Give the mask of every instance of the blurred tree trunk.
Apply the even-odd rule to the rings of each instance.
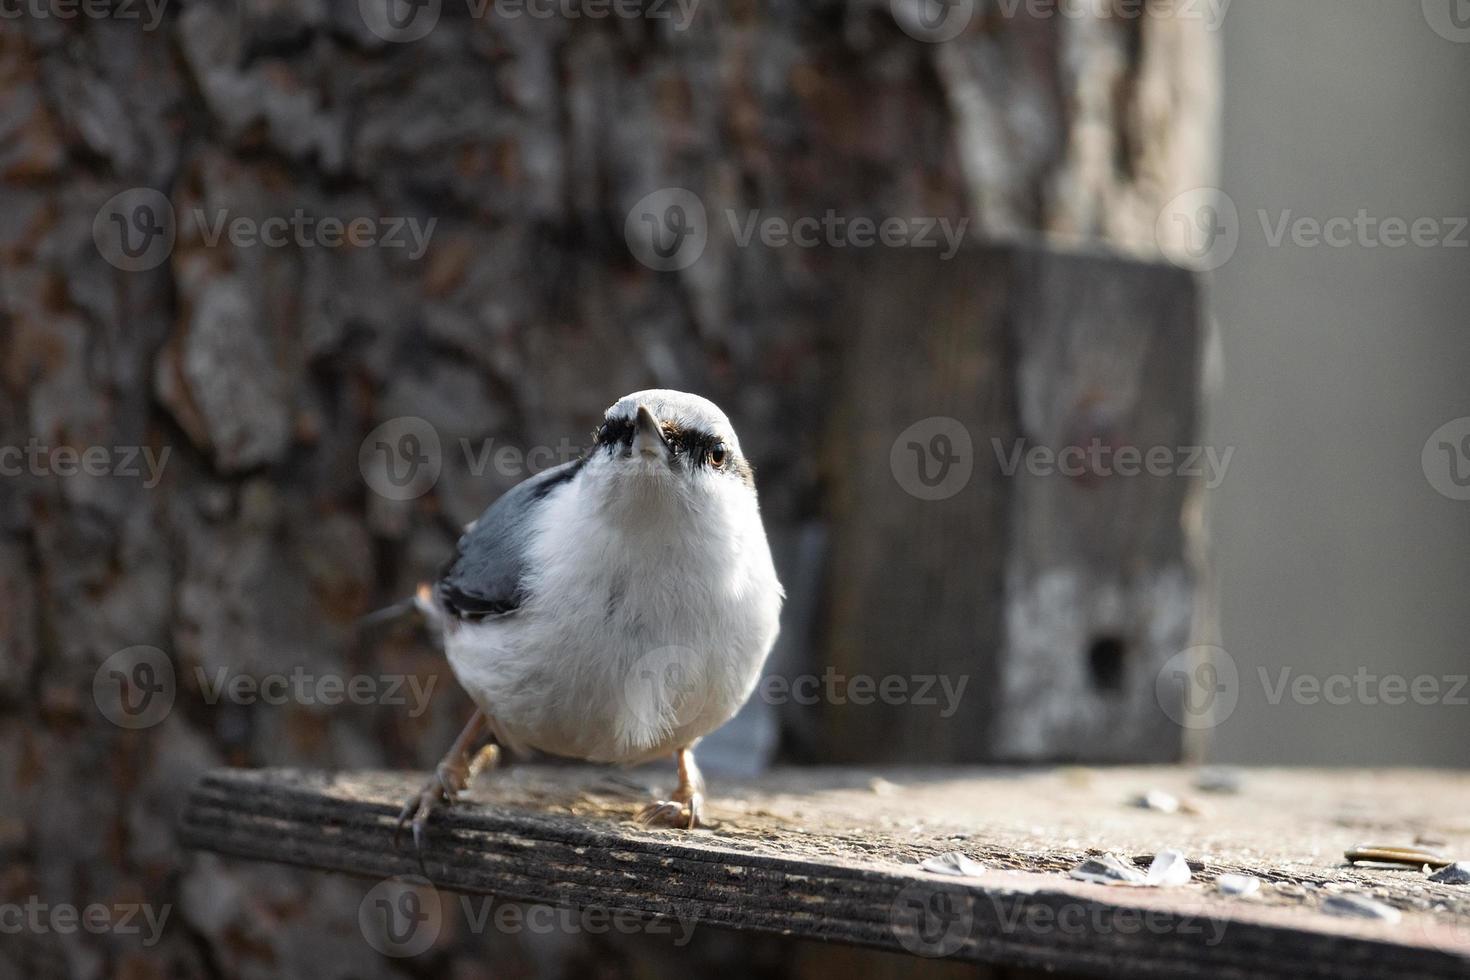
[[[438,655],[411,636],[356,643],[354,618],[408,592],[446,556],[459,527],[527,471],[478,461],[462,446],[559,447],[622,392],[659,384],[703,390],[730,410],[758,464],[765,511],[782,554],[823,511],[822,429],[843,337],[826,316],[834,284],[820,250],[737,248],[723,226],[727,213],[968,216],[986,236],[1053,234],[1153,254],[1155,219],[1167,200],[1211,178],[1215,94],[1213,39],[1195,20],[1006,17],[985,3],[953,41],[925,43],[907,8],[875,3],[699,4],[688,31],[668,19],[473,17],[452,1],[422,39],[388,42],[364,24],[364,5],[196,0],[162,15],[0,20],[0,161],[1,445],[46,450],[0,484],[0,846],[6,851],[0,901],[147,901],[174,907],[159,946],[142,951],[135,936],[21,935],[0,945],[0,966],[35,975],[383,975],[391,969],[355,932],[359,884],[275,868],[249,868],[179,853],[171,829],[186,787],[209,765],[424,766],[449,742],[467,707]],[[425,714],[403,704],[235,704],[211,694],[219,677],[289,675],[300,667],[312,677],[402,674],[439,679]],[[623,237],[627,216],[648,193],[673,186],[694,191],[711,218],[706,254],[681,272],[656,273],[634,259]],[[425,418],[441,441],[442,471],[430,492],[401,501],[371,491],[358,460],[365,435],[400,415]],[[295,216],[434,223],[427,247],[232,242],[217,221]],[[93,697],[108,657],[141,644],[164,652],[177,683],[171,711],[142,731],[114,725]],[[174,246],[151,268],[128,268],[113,223],[169,216],[108,203],[130,188],[161,191],[173,218]],[[106,448],[106,471],[70,473],[63,449]],[[447,943],[445,955],[480,962],[486,940]],[[156,486],[135,450],[164,461]],[[524,965],[526,953],[501,936],[498,953]]]

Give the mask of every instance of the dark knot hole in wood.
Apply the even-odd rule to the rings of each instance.
[[[1122,691],[1125,673],[1127,654],[1127,646],[1124,640],[1116,636],[1105,635],[1096,637],[1091,642],[1087,651],[1089,673],[1094,689],[1103,692],[1113,693]]]

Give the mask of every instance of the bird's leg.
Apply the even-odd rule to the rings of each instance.
[[[704,818],[704,780],[696,764],[692,745],[678,750],[675,755],[678,766],[678,783],[669,801],[653,801],[638,814],[638,821],[646,826],[660,825],[693,830],[706,825]]]
[[[397,847],[404,824],[410,821],[416,851],[422,856],[425,828],[432,812],[441,804],[452,804],[474,776],[484,769],[495,766],[499,759],[499,746],[491,744],[485,746],[471,759],[470,752],[489,726],[488,720],[482,711],[476,710],[450,748],[437,765],[434,773],[421,789],[409,798],[399,815],[394,835],[394,846]]]

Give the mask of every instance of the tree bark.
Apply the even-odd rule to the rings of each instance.
[[[657,384],[704,391],[741,425],[778,551],[789,555],[827,512],[822,442],[845,336],[829,314],[837,285],[823,259],[802,249],[739,249],[725,215],[965,215],[984,236],[1051,234],[1155,253],[1154,217],[1175,193],[1209,180],[1214,106],[1213,38],[1189,20],[1003,17],[986,6],[954,41],[927,44],[905,32],[885,3],[699,4],[688,31],[659,18],[476,17],[453,1],[421,40],[395,44],[369,30],[358,5],[199,0],[149,16],[26,17],[0,21],[0,300],[3,304],[0,446],[39,449],[0,485],[0,844],[6,852],[3,900],[155,902],[175,909],[158,947],[140,950],[135,936],[25,933],[0,947],[0,964],[25,975],[331,975],[354,936],[355,884],[189,856],[176,843],[172,824],[196,775],[217,764],[428,767],[469,710],[436,652],[402,632],[358,642],[353,621],[430,576],[463,525],[529,468],[477,462],[483,446],[557,449],[621,393]],[[636,261],[623,236],[628,215],[646,194],[673,186],[698,194],[711,224],[706,254],[686,270],[659,274]],[[244,702],[215,690],[221,679],[291,677],[298,669],[310,678],[403,675],[438,683],[422,715],[400,703]],[[401,501],[373,491],[359,455],[374,427],[405,415],[425,419],[440,441],[442,467],[431,491]],[[104,713],[110,658],[140,645],[160,650],[176,681],[171,710],[149,728],[121,728]],[[300,216],[313,220],[435,223],[421,256],[408,244],[329,245],[312,236],[276,247],[232,238],[228,222]],[[155,266],[126,269],[112,221],[172,217],[174,245]],[[406,969],[441,973],[478,962],[473,941]],[[401,965],[354,954],[354,969],[390,975]],[[120,674],[141,684],[151,677],[130,653]],[[98,446],[93,473],[67,460]],[[151,189],[167,207],[138,211]]]

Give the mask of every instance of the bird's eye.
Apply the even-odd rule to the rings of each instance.
[[[724,443],[717,443],[709,450],[708,457],[709,463],[715,469],[722,469],[726,464],[728,457],[728,452]]]

